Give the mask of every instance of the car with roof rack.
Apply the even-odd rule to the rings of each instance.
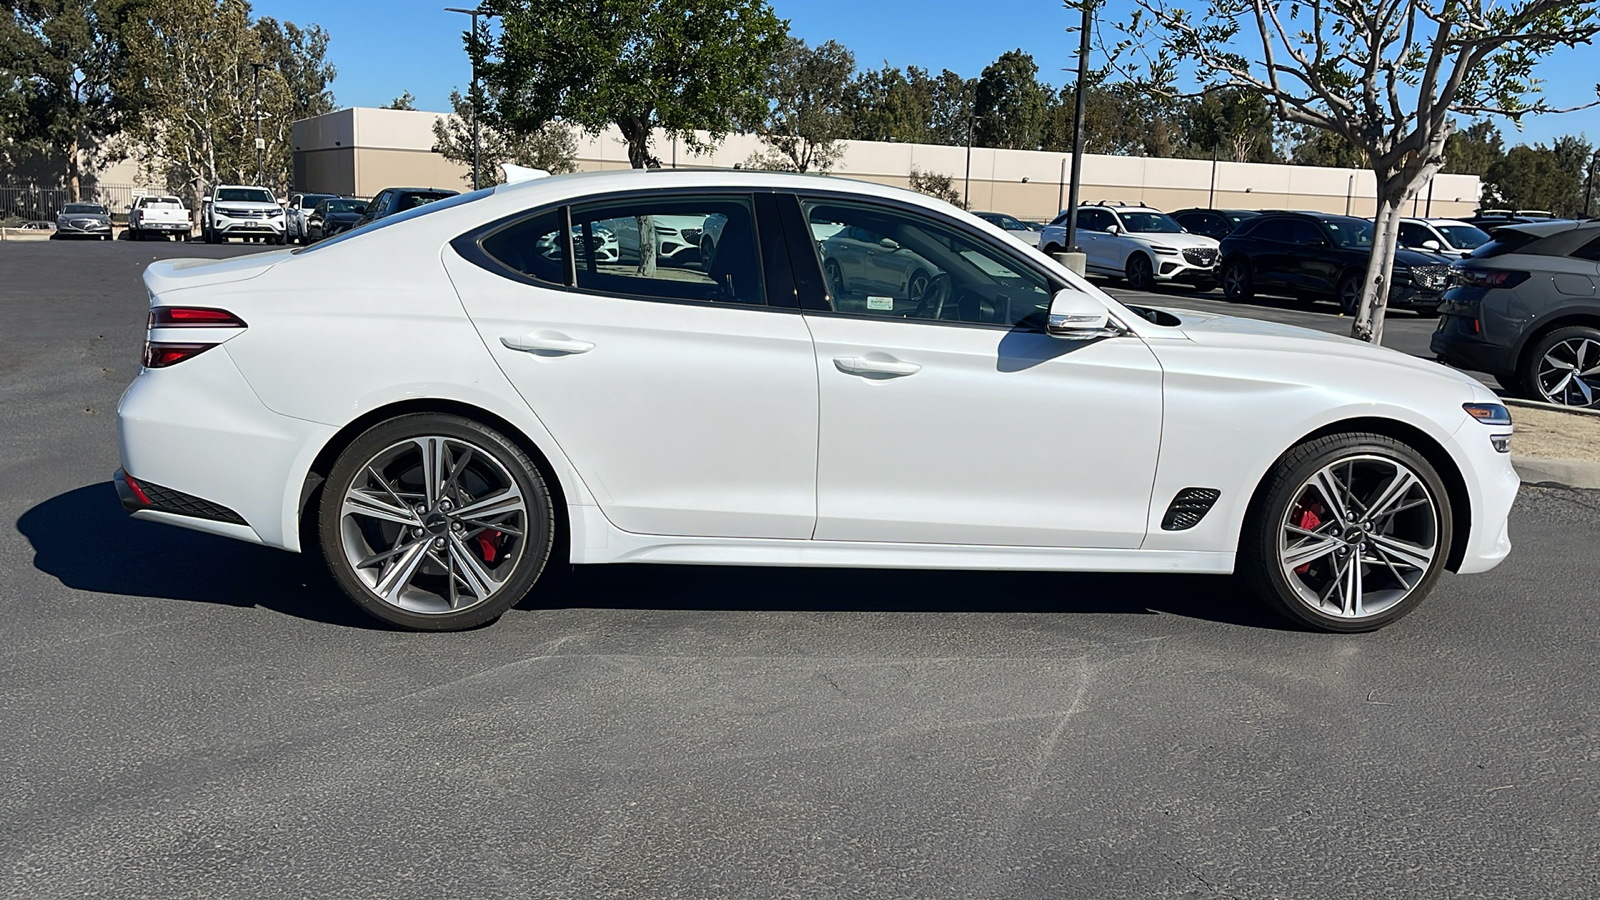
[[[1163,283],[1183,283],[1205,292],[1218,286],[1219,242],[1213,238],[1188,232],[1180,223],[1154,207],[1117,201],[1103,201],[1078,207],[1076,214],[1076,242],[1084,253],[1087,273],[1124,278],[1133,289],[1148,291]],[[1048,256],[1066,249],[1066,225],[1068,213],[1063,211],[1041,234],[1038,245]]]

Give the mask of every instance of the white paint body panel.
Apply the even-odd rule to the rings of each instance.
[[[133,381],[119,408],[120,454],[130,474],[234,509],[249,526],[175,523],[297,551],[300,501],[313,462],[340,432],[397,404],[447,405],[501,421],[547,459],[570,521],[572,561],[1222,572],[1231,569],[1249,496],[1275,459],[1309,432],[1354,419],[1376,418],[1415,429],[1447,453],[1465,485],[1471,525],[1461,572],[1489,569],[1509,552],[1505,522],[1518,484],[1507,455],[1492,452],[1487,428],[1462,412],[1464,402],[1496,402],[1489,390],[1442,366],[1316,332],[1184,312],[1174,328],[1151,324],[1055,262],[1030,254],[1053,278],[1099,298],[1131,334],[1067,349],[1048,337],[999,330],[618,299],[527,288],[460,259],[448,242],[465,231],[514,213],[599,192],[659,185],[804,191],[820,183],[807,175],[684,171],[599,173],[539,179],[290,254],[285,250],[222,261],[167,261],[146,270],[152,304],[221,307],[243,318],[247,328],[211,335],[224,345]],[[829,178],[826,189],[920,206],[1015,246],[1005,233],[937,201],[893,188]],[[1188,486],[1220,488],[1219,504],[1193,530],[1163,533],[1158,524],[1175,491]],[[544,332],[595,345],[583,354],[549,357],[507,349],[497,338]],[[876,380],[840,372],[832,360],[874,354],[920,365],[914,375]]]

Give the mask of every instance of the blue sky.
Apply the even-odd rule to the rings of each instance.
[[[790,20],[792,32],[814,44],[833,38],[852,50],[862,67],[918,65],[936,71],[947,68],[972,78],[1003,52],[1019,47],[1033,55],[1043,79],[1059,86],[1070,77],[1064,70],[1075,66],[1076,37],[1065,32],[1078,19],[1057,0],[893,0],[771,0],[779,15]],[[254,13],[297,22],[321,24],[331,35],[330,56],[339,73],[332,87],[341,106],[380,106],[408,89],[416,96],[418,109],[445,110],[452,88],[465,88],[471,73],[460,41],[467,17],[442,11],[445,6],[471,7],[472,3],[431,0],[254,0]],[[1595,82],[1600,79],[1600,48],[1590,47],[1557,53],[1538,71],[1551,104],[1574,105],[1594,99]],[[1509,143],[1545,141],[1566,133],[1586,133],[1592,141],[1600,141],[1600,108],[1527,121],[1520,136],[1508,122],[1500,125]],[[1109,0],[1103,15],[1126,15],[1128,0]]]

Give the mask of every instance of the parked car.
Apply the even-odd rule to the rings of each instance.
[[[824,276],[836,309],[854,312],[878,312],[888,309],[913,310],[925,301],[934,278],[942,273],[942,269],[914,251],[868,225],[835,222],[818,224],[840,225],[819,241]]]
[[[1431,350],[1450,365],[1493,374],[1503,386],[1527,398],[1571,406],[1600,408],[1600,223],[1551,222],[1497,228],[1491,241],[1455,265],[1454,284],[1445,295],[1440,322],[1431,342]]]
[[[1085,254],[1086,269],[1089,273],[1126,278],[1131,288],[1148,291],[1160,283],[1177,282],[1188,284],[1200,290],[1210,290],[1217,286],[1218,240],[1186,232],[1180,224],[1164,213],[1151,207],[1132,205],[1094,205],[1080,207],[1077,212],[1077,242]],[[1045,228],[1038,245],[1048,255],[1065,249],[1066,213]]]
[[[1524,210],[1518,211],[1503,209],[1487,209],[1478,211],[1475,215],[1460,220],[1487,232],[1506,225],[1531,224],[1555,220],[1550,212],[1539,210]]]
[[[175,196],[144,196],[136,199],[129,211],[127,234],[133,240],[161,239],[166,240],[170,235],[188,237],[192,229],[190,213],[181,199]]]
[[[85,237],[92,239],[111,240],[113,234],[111,221],[107,208],[100,204],[75,202],[65,204],[56,221],[56,232],[51,238]]]
[[[367,209],[355,227],[441,200],[459,195],[459,191],[431,188],[384,188],[367,205]]]
[[[210,200],[202,209],[202,238],[208,243],[226,243],[230,238],[278,244],[285,244],[285,211],[268,188],[240,185],[218,185],[210,195]]]
[[[317,205],[326,200],[339,199],[337,194],[293,192],[289,194],[285,209],[285,220],[286,238],[288,242],[304,244],[310,242],[308,220]]]
[[[1401,247],[1425,252],[1464,257],[1469,256],[1473,250],[1489,241],[1489,235],[1478,227],[1458,220],[1438,218],[1408,218],[1401,219],[1398,228],[1398,240]]]
[[[1041,229],[1034,229],[1024,222],[1007,214],[996,212],[974,212],[975,216],[996,226],[1029,245],[1037,247]]]
[[[765,172],[679,171],[667,179],[625,171],[543,178],[440,200],[288,254],[156,262],[144,272],[151,305],[144,364],[119,404],[120,496],[132,515],[298,552],[315,540],[335,580],[361,609],[402,628],[452,630],[490,622],[536,586],[556,546],[575,564],[618,562],[1230,573],[1302,625],[1336,631],[1372,630],[1413,610],[1446,567],[1468,574],[1493,568],[1509,551],[1505,522],[1519,483],[1509,459],[1510,417],[1487,387],[1448,367],[1368,344],[1283,325],[1122,305],[1054,261],[993,234],[980,220],[928,196],[872,183]],[[603,263],[569,238],[605,220],[687,214],[728,217],[708,270]],[[819,235],[856,229],[882,236],[937,268],[921,298],[896,294],[849,309],[827,287]],[[529,251],[556,234],[558,257]]]
[[[349,198],[329,197],[322,200],[307,214],[305,227],[306,237],[304,243],[315,242],[335,235],[354,227],[366,212],[367,202]]]
[[[1335,299],[1346,314],[1354,314],[1358,305],[1373,243],[1373,223],[1356,217],[1306,212],[1273,212],[1245,221],[1221,243],[1223,289],[1229,300],[1249,300],[1259,293]],[[1392,273],[1389,307],[1431,314],[1437,309],[1450,276],[1449,259],[1438,254],[1398,248]]]
[[[1233,209],[1190,208],[1171,213],[1171,217],[1191,233],[1202,235],[1221,241],[1244,221],[1262,214],[1261,211]]]

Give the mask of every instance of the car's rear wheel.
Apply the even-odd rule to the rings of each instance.
[[[840,264],[833,260],[828,260],[824,268],[828,287],[831,294],[837,299],[845,295],[846,287]]]
[[[1143,252],[1135,252],[1129,258],[1125,267],[1125,272],[1130,288],[1141,291],[1154,291],[1155,284],[1154,271],[1150,260]]]
[[[441,631],[469,628],[495,620],[533,588],[550,556],[554,530],[552,495],[535,463],[506,436],[471,419],[445,414],[411,414],[381,423],[361,435],[340,454],[323,490],[319,516],[320,546],[336,581],[360,608],[382,621],[407,629]]]
[[[1412,447],[1391,437],[1366,433],[1346,433],[1316,439],[1297,446],[1277,461],[1252,505],[1241,540],[1239,570],[1253,592],[1292,621],[1316,630],[1348,633],[1374,630],[1397,620],[1420,604],[1439,576],[1451,546],[1452,520],[1449,495],[1433,466]]]
[[[1524,390],[1530,397],[1559,405],[1587,408],[1600,408],[1600,330],[1583,325],[1558,329],[1543,337],[1534,347],[1523,366],[1522,379]]]
[[[1228,263],[1224,269],[1222,281],[1223,292],[1226,298],[1233,301],[1247,301],[1253,298],[1254,294],[1253,280],[1248,263],[1241,260],[1236,260]]]

